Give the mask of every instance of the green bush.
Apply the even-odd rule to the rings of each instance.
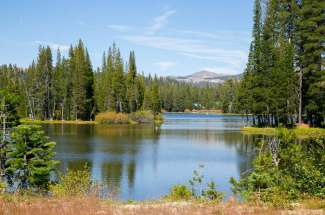
[[[175,185],[170,191],[170,192],[165,198],[169,200],[175,201],[184,200],[190,200],[193,196],[192,192],[191,191],[187,186],[183,185]]]
[[[203,190],[202,193],[202,197],[207,200],[213,201],[220,202],[223,200],[224,196],[225,195],[221,192],[216,190],[216,186],[215,182],[211,181],[213,182],[208,183],[207,188],[208,189]]]
[[[71,196],[86,195],[90,193],[93,183],[92,184],[89,168],[86,167],[82,170],[77,170],[75,171],[71,170],[67,170],[67,173],[64,175],[60,175],[58,183],[50,186],[50,190],[54,197],[55,196],[61,197],[64,196]]]

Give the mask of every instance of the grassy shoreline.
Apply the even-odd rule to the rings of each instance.
[[[323,128],[299,128],[301,127],[290,129],[293,130],[298,138],[305,138],[318,137],[325,136],[325,129]],[[243,134],[257,134],[262,135],[271,136],[276,134],[276,128],[267,127],[263,128],[249,127],[243,127],[242,126],[241,131]]]
[[[22,118],[21,120],[20,118],[20,123],[25,124],[80,124],[97,124],[97,122],[96,121],[92,121],[74,120],[35,120],[27,118]]]

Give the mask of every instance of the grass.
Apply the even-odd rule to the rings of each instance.
[[[23,124],[96,124],[96,122],[95,121],[91,121],[75,120],[35,120],[28,118],[23,118],[19,121]]]
[[[298,138],[303,138],[301,139],[315,137],[320,137],[325,136],[325,129],[321,128],[313,128],[301,127],[297,127],[299,128],[294,128],[293,130]],[[275,135],[276,133],[276,128],[271,128],[269,127],[265,128],[247,127],[243,127],[242,129],[241,127],[241,132],[245,134],[257,134],[270,136],[271,135]]]
[[[240,204],[233,200],[222,203],[206,203],[186,201],[180,202],[155,201],[149,202],[125,203],[108,200],[101,200],[93,196],[89,196],[57,197],[28,197],[30,198],[16,196],[10,199],[1,195],[0,200],[0,214],[21,215],[41,215],[39,214],[54,215],[58,214],[65,215],[88,215],[92,214],[115,215],[149,215],[153,214],[170,215],[234,215],[256,215],[260,214],[267,215],[274,215],[281,214],[285,215],[290,214],[325,214],[321,209],[306,209],[299,206],[291,210],[270,208],[258,205]]]

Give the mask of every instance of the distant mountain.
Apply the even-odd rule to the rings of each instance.
[[[229,75],[219,74],[209,71],[201,71],[191,74],[193,75],[173,77],[178,81],[188,82],[199,83],[223,83],[225,80],[236,79],[236,80],[241,79],[242,75],[243,74],[235,75]]]

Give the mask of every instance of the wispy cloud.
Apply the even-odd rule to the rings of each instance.
[[[120,38],[137,45],[173,52],[187,57],[193,59],[201,60],[200,63],[208,65],[217,65],[213,69],[219,73],[225,73],[230,74],[242,72],[247,60],[247,47],[250,40],[250,33],[242,31],[227,31],[223,30],[211,32],[201,31],[200,30],[164,28],[168,23],[170,18],[176,13],[177,10],[165,9],[165,12],[159,16],[155,17],[152,21],[152,25],[148,26],[142,26],[136,28],[128,25],[109,25],[108,27],[113,30],[121,33]],[[167,70],[175,66],[175,62],[158,62],[154,64],[162,70]]]
[[[156,62],[155,65],[158,66],[161,71],[165,71],[176,66],[177,64],[176,62],[170,61],[159,61],[161,62]]]
[[[133,29],[131,26],[123,25],[119,25],[114,24],[106,26],[110,29],[121,32],[127,32]]]
[[[154,18],[153,23],[150,27],[150,31],[149,33],[153,34],[155,33],[165,26],[168,22],[169,17],[170,17],[176,13],[176,10],[168,10],[161,15]]]
[[[42,45],[49,46],[50,48],[55,50],[60,49],[61,51],[65,51],[69,50],[69,45],[61,44],[52,42],[44,41],[34,41],[33,44],[36,45]]]
[[[125,39],[136,44],[149,47],[178,52],[179,53],[192,58],[211,60],[215,61],[216,63],[220,63],[227,64],[238,69],[242,68],[243,64],[245,64],[247,56],[247,53],[241,50],[233,49],[225,49],[213,47],[207,44],[200,40],[188,39],[174,37],[148,36],[129,36],[125,37]]]
[[[249,32],[241,31],[222,31],[210,32],[191,30],[177,30],[176,28],[175,32],[177,32],[181,34],[190,36],[203,39],[203,38],[207,39],[211,39],[224,41],[228,41],[237,42],[235,41],[242,42],[248,42],[251,40]]]

